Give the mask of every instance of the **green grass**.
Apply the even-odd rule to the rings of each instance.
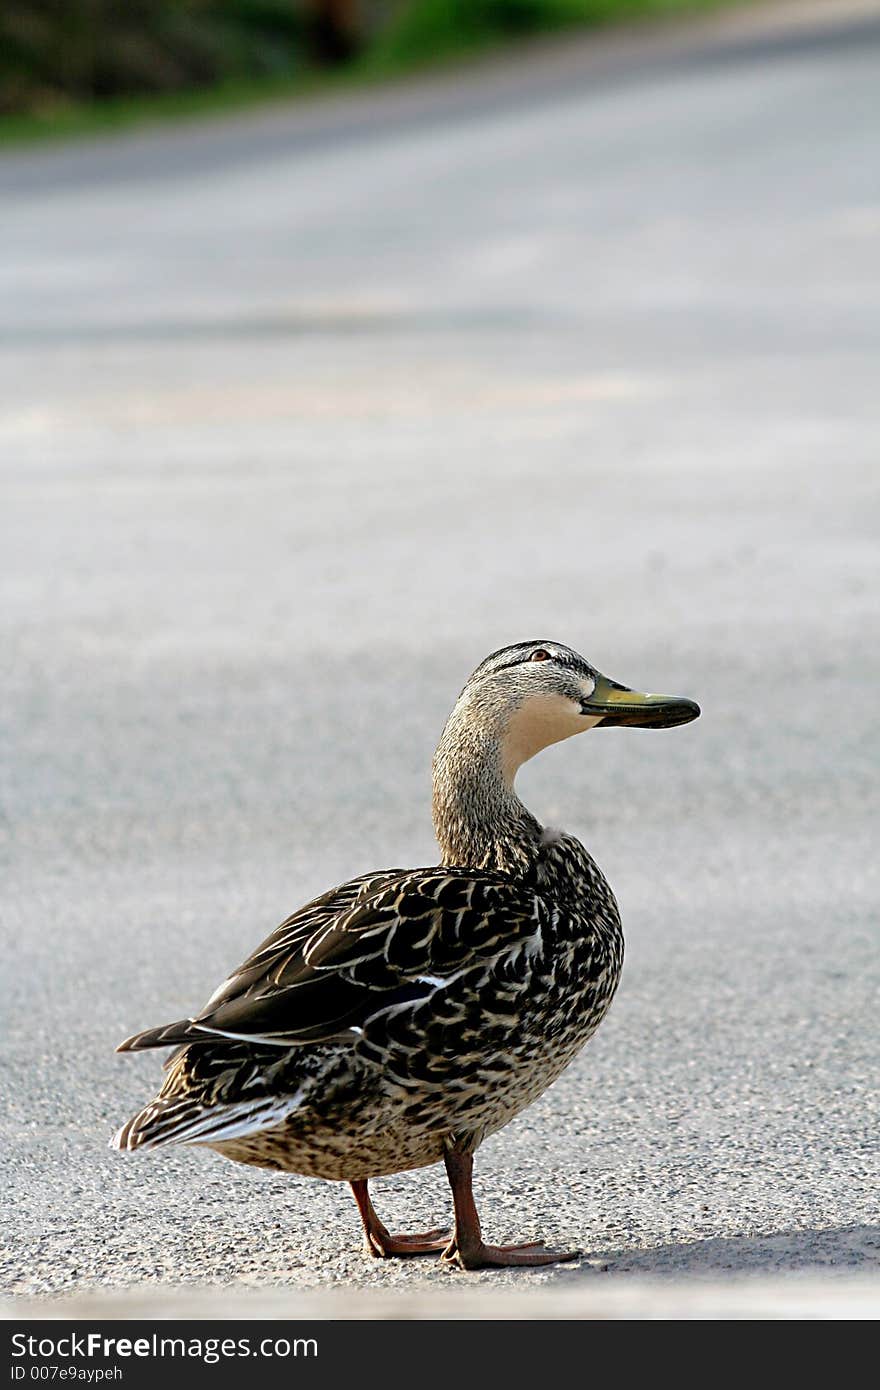
[[[303,97],[346,85],[354,74],[348,71],[328,72],[318,70],[307,75],[231,80],[203,88],[128,97],[116,97],[87,102],[63,103],[42,111],[0,117],[0,145],[110,133],[145,125],[173,122],[220,114],[294,97]]]
[[[501,40],[576,27],[594,27],[649,18],[655,19],[719,8],[731,0],[420,0],[405,10],[374,43],[371,57],[374,62],[397,66],[416,65],[497,44]]]
[[[337,68],[310,68],[269,76],[224,80],[208,86],[160,93],[110,97],[89,101],[55,102],[44,110],[0,116],[0,146],[105,134],[143,126],[220,115],[252,107],[372,85],[428,68],[479,56],[535,34],[603,26],[642,19],[658,19],[719,9],[756,0],[416,0],[368,46],[359,59]]]

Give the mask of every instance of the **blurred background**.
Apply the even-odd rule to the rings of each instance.
[[[196,105],[234,103],[276,89],[303,87],[330,71],[377,76],[482,49],[499,41],[550,31],[718,9],[724,0],[132,0],[7,0],[0,12],[0,113],[32,115],[31,132],[43,124],[70,123],[71,116],[123,121],[145,110],[144,97],[203,94]],[[181,103],[154,103],[153,110],[180,111]]]
[[[584,839],[618,891],[629,945],[622,988],[608,1021],[561,1083],[481,1153],[480,1208],[491,1237],[582,1245],[583,1263],[533,1275],[528,1297],[652,1299],[650,1278],[809,1275],[821,1303],[833,1278],[875,1281],[880,1252],[876,1195],[876,736],[880,3],[698,5],[577,0],[302,4],[249,0],[7,3],[0,19],[0,381],[3,917],[2,1160],[11,1209],[1,1286],[16,1295],[192,1286],[449,1290],[444,1270],[362,1260],[354,1204],[338,1186],[278,1177],[187,1152],[126,1161],[104,1142],[156,1086],[157,1058],[113,1055],[123,1035],[191,1011],[274,924],[317,891],[368,868],[433,862],[429,760],[464,677],[493,648],[535,636],[568,642],[618,681],[699,699],[703,719],[678,731],[607,730],[549,750],[520,777],[527,804]],[[434,1226],[448,1209],[443,1177],[432,1172],[380,1182],[375,1201],[389,1225]],[[480,1277],[483,1292],[523,1285],[505,1270]]]

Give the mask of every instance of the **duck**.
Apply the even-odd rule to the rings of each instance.
[[[544,748],[583,732],[606,727],[670,728],[698,718],[700,707],[690,699],[637,692],[606,677],[573,649],[550,639],[511,644],[488,655],[467,680],[445,726],[433,760],[433,821],[441,856],[437,866],[368,872],[324,893],[293,913],[232,973],[194,1016],[134,1034],[119,1045],[120,1052],[173,1047],[158,1094],[110,1140],[119,1152],[144,1152],[176,1145],[203,1146],[239,1163],[349,1184],[360,1214],[367,1254],[382,1258],[436,1254],[443,1265],[463,1269],[541,1266],[578,1257],[537,1242],[495,1245],[484,1240],[473,1191],[474,1156],[480,1145],[536,1100],[573,1060],[607,1014],[620,979],[624,947],[618,903],[601,869],[574,835],[544,828],[515,793],[517,770]],[[370,1180],[443,1162],[454,1206],[452,1227],[393,1235],[372,1206]]]

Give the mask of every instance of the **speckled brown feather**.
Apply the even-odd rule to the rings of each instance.
[[[435,761],[435,820],[445,863],[433,868],[387,871],[354,879],[308,904],[283,923],[222,985],[198,1016],[128,1038],[122,1050],[178,1044],[158,1096],[120,1130],[113,1143],[124,1150],[179,1143],[206,1144],[239,1161],[329,1178],[354,1180],[435,1163],[450,1144],[466,1153],[541,1094],[589,1038],[609,1007],[622,969],[623,943],[616,903],[607,882],[583,846],[571,836],[545,833],[496,772],[516,649],[494,655],[472,677],[447,725]],[[587,666],[573,654],[563,678],[579,691]]]
[[[622,964],[622,936],[614,897],[597,867],[578,841],[564,835],[541,847],[527,881],[444,868],[359,880],[353,906],[303,935],[291,918],[231,976],[214,1005],[199,1016],[199,1027],[236,1027],[239,1041],[203,1032],[174,1055],[158,1098],[120,1132],[119,1147],[134,1148],[184,1142],[207,1143],[242,1161],[334,1178],[368,1177],[435,1162],[450,1132],[472,1148],[545,1090],[593,1032],[611,1002]],[[315,1042],[320,1011],[327,1041]],[[342,902],[349,901],[354,885],[342,886]],[[273,1046],[248,1036],[266,1037],[272,1027]],[[298,1002],[311,990],[305,1011]]]

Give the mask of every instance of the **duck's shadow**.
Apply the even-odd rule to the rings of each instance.
[[[560,1279],[576,1279],[589,1270],[619,1274],[639,1274],[649,1276],[689,1275],[708,1277],[733,1274],[773,1274],[798,1271],[866,1273],[880,1269],[880,1226],[855,1225],[828,1229],[792,1230],[703,1239],[665,1244],[646,1249],[620,1248],[585,1248],[583,1259],[575,1265],[559,1268]]]

